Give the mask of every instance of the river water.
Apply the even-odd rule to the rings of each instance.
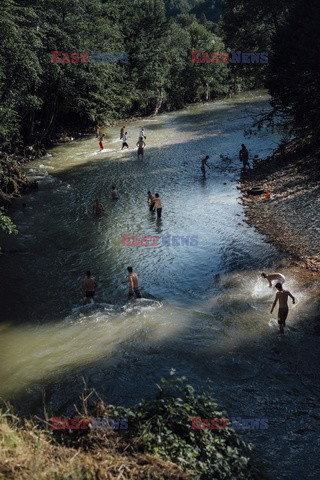
[[[258,92],[191,108],[127,124],[129,150],[120,150],[119,127],[106,129],[106,150],[100,153],[97,140],[92,136],[71,144],[55,147],[45,158],[28,164],[28,173],[39,181],[40,191],[17,200],[11,212],[19,231],[18,237],[2,240],[4,253],[1,257],[0,396],[11,399],[20,414],[43,413],[43,395],[49,414],[71,415],[85,383],[97,390],[106,403],[130,405],[156,392],[156,383],[174,369],[177,376],[186,375],[193,386],[204,390],[208,379],[213,381],[216,398],[231,416],[246,418],[268,418],[269,429],[248,432],[246,437],[261,447],[275,479],[316,478],[319,412],[315,383],[319,358],[317,338],[306,334],[301,326],[312,298],[299,288],[299,279],[293,269],[285,271],[288,286],[299,302],[290,311],[286,336],[279,336],[275,316],[269,313],[275,292],[258,275],[282,260],[281,254],[260,235],[246,224],[238,186],[240,167],[238,152],[242,142],[248,146],[251,156],[265,157],[275,149],[280,133],[263,132],[246,140],[242,134],[258,113],[269,108],[267,97]],[[153,235],[197,236],[197,246],[121,246],[121,234]],[[128,265],[133,265],[143,287],[143,300],[127,301],[127,285],[122,285]],[[81,302],[81,283],[88,268],[99,282],[94,303],[84,307]],[[147,192],[160,193],[163,205],[162,219],[158,220],[147,208]],[[135,147],[140,125],[144,126],[146,134],[145,158],[138,161]],[[92,215],[92,205],[97,196],[103,203],[106,211],[99,217]],[[207,153],[210,157],[206,180],[201,177],[200,159]],[[111,185],[119,190],[119,201],[111,200]]]

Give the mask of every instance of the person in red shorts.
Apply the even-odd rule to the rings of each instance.
[[[102,135],[100,138],[99,145],[100,147],[100,151],[104,150],[104,143],[105,135]]]

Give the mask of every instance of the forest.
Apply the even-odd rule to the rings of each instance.
[[[264,119],[271,124],[275,115],[281,115],[284,123],[288,124],[292,134],[309,142],[317,141],[319,136],[320,114],[319,66],[316,55],[319,48],[318,29],[320,13],[316,0],[227,0],[223,1],[193,0],[70,0],[3,0],[0,22],[0,139],[2,187],[6,169],[7,154],[25,155],[26,146],[41,154],[57,132],[91,130],[96,123],[103,125],[127,117],[155,115],[160,112],[180,109],[191,103],[206,101],[244,91],[264,87],[271,94],[273,111]],[[191,63],[191,52],[229,52],[233,50],[252,53],[267,52],[269,61],[263,64],[249,63]],[[53,63],[51,51],[72,52],[97,52],[126,53],[129,62]]]

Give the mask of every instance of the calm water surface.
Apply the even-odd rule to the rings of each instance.
[[[97,140],[93,137],[53,149],[47,157],[28,165],[29,174],[39,180],[40,191],[16,201],[12,215],[20,233],[16,238],[2,241],[6,252],[0,259],[2,272],[0,342],[0,396],[11,399],[21,414],[42,413],[42,399],[44,392],[48,411],[70,416],[83,388],[83,377],[89,387],[95,387],[106,403],[130,404],[155,393],[158,380],[175,368],[177,376],[186,375],[193,386],[204,389],[208,378],[214,382],[216,399],[228,410],[230,416],[269,419],[269,429],[248,433],[248,438],[263,449],[265,458],[274,465],[274,479],[312,479],[318,467],[319,390],[315,385],[318,375],[319,356],[317,338],[304,334],[300,324],[307,319],[307,306],[313,299],[299,288],[299,279],[293,270],[285,271],[288,286],[298,299],[297,307],[291,308],[286,338],[277,336],[277,326],[269,312],[275,292],[258,275],[281,260],[279,252],[246,223],[237,188],[241,164],[238,159],[238,150],[244,141],[251,154],[265,157],[275,149],[280,133],[263,132],[246,140],[243,133],[257,113],[269,108],[266,96],[258,93],[198,106],[193,106],[179,112],[127,124],[130,150],[120,151],[119,128],[106,129],[106,150],[100,154]],[[121,247],[121,234],[198,236],[198,246],[163,247]],[[139,276],[145,299],[127,302],[127,286],[121,284],[128,265],[132,265]],[[89,307],[81,305],[81,283],[88,268],[98,281],[95,303]],[[159,222],[147,209],[146,194],[149,189],[161,195],[164,214]],[[144,160],[137,161],[135,145],[140,125],[145,127],[147,146]],[[99,219],[91,214],[92,204],[97,196],[104,203],[105,212]],[[212,167],[204,181],[201,177],[200,160],[207,153]],[[120,197],[117,202],[111,201],[111,187],[117,185]]]

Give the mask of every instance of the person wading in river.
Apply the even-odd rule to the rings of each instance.
[[[143,159],[144,153],[144,148],[146,145],[143,139],[143,137],[139,137],[139,139],[136,145],[137,147],[138,145],[138,159],[139,161],[139,156],[142,155],[142,159]]]
[[[122,137],[122,146],[121,150],[125,147],[129,148],[127,141],[128,137],[127,132],[125,132]]]
[[[154,207],[156,210],[157,214],[157,218],[161,218],[162,210],[162,203],[158,193],[155,194],[154,203]]]
[[[155,210],[154,206],[155,202],[154,196],[152,195],[150,191],[148,191],[147,194],[147,201],[149,206],[149,210],[152,212],[156,211]]]
[[[267,273],[262,272],[261,275],[261,277],[267,279],[269,283],[269,287],[271,288],[272,286],[272,282],[273,280],[277,280],[277,283],[285,284],[285,277],[283,274],[279,273],[275,273],[267,275],[265,274]]]
[[[275,307],[277,302],[279,301],[278,320],[278,321],[280,332],[282,335],[284,332],[285,322],[287,318],[288,314],[289,311],[287,301],[288,303],[288,297],[289,295],[292,299],[292,303],[295,304],[295,299],[289,291],[283,290],[282,285],[281,283],[277,283],[275,288],[279,291],[277,293],[270,312],[272,314],[273,310]]]
[[[86,304],[87,304],[91,303],[91,299],[93,299],[95,292],[96,283],[95,278],[91,276],[91,272],[87,270],[85,280],[83,281],[82,288],[82,300],[86,299]]]
[[[248,165],[249,168],[248,158],[249,154],[247,149],[243,143],[240,151],[239,152],[239,158],[243,163],[243,165],[244,171]]]
[[[104,143],[105,135],[102,135],[99,142],[100,151],[104,150]]]
[[[122,283],[129,283],[130,287],[128,295],[129,299],[133,296],[134,296],[135,294],[136,298],[141,298],[141,293],[139,287],[139,283],[137,273],[133,272],[133,268],[130,266],[131,267],[127,267],[128,275],[128,279],[123,281]]]
[[[118,192],[115,186],[112,186],[112,192],[111,190],[112,199],[115,200],[119,198],[118,196]]]
[[[211,169],[210,165],[208,164],[207,163],[208,158],[209,160],[209,156],[207,156],[201,160],[201,169],[203,176],[204,179],[206,176],[206,172],[205,168],[206,166]]]
[[[96,199],[95,202],[95,204],[93,206],[93,213],[97,213],[95,214],[97,215],[101,214],[104,210],[104,208],[102,204],[99,200],[100,199]]]

